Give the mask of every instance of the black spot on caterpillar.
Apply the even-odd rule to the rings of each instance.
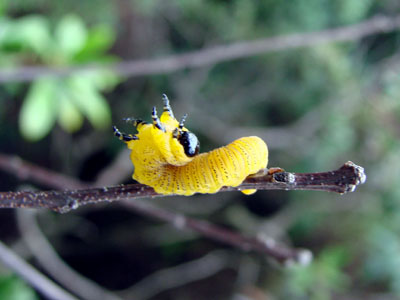
[[[175,118],[166,95],[164,93],[163,98],[164,104],[162,116],[158,118],[156,108],[153,106],[152,117],[152,123],[148,123],[139,119],[127,118],[126,121],[131,122],[137,130],[137,135],[121,133],[114,125],[114,135],[126,143],[131,152],[130,157],[135,169],[132,177],[139,182],[153,187],[156,192],[162,194],[168,194],[191,195],[195,193],[217,193],[222,186],[239,186],[248,175],[256,173],[267,166],[268,160],[268,149],[266,143],[258,137],[254,136],[240,138],[227,145],[199,155],[199,142],[196,135],[183,126],[187,116],[185,114],[179,123]],[[257,190],[242,190],[246,194],[252,194]]]

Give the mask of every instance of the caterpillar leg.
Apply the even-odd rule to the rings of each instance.
[[[186,114],[184,115],[183,115],[180,121],[179,125],[179,129],[182,130],[184,126],[184,124],[188,115]]]
[[[139,138],[137,136],[130,134],[123,133],[118,130],[116,126],[113,126],[114,135],[121,140],[125,142],[128,142],[134,140],[138,140]]]
[[[164,105],[163,108],[163,112],[167,112],[171,118],[174,118],[174,115],[172,109],[170,105],[169,100],[166,94],[163,94],[162,97],[163,97],[163,101]]]
[[[179,127],[174,129],[173,133],[173,137],[176,138],[180,138],[178,137],[182,134],[182,130],[187,117],[187,114],[185,114],[181,119],[181,121],[179,123]]]
[[[165,128],[162,125],[157,115],[157,111],[155,106],[154,106],[152,111],[152,115],[153,125],[164,132],[165,132]]]
[[[138,131],[138,128],[139,126],[149,124],[149,123],[140,119],[130,118],[124,118],[123,120],[129,123],[133,123],[132,124]]]
[[[285,172],[285,170],[279,167],[272,167],[274,168],[263,169],[258,172],[255,174],[249,175],[249,177],[252,177],[263,176],[267,174],[270,175],[272,175],[276,173]],[[255,189],[249,189],[245,190],[241,190],[241,191],[243,194],[248,195],[254,194],[257,190]]]
[[[282,168],[278,167],[271,167],[273,168],[268,168],[268,174],[270,175],[274,175],[272,174],[284,172],[286,171]]]

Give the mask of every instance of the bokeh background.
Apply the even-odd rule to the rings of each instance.
[[[88,64],[124,66],[135,60],[162,58],[222,45],[293,34],[304,34],[342,26],[355,26],[378,15],[395,18],[400,12],[400,2],[396,0],[297,0],[293,1],[219,0],[113,0],[83,1],[5,0],[0,3],[0,149],[1,154],[15,155],[29,162],[81,181],[103,186],[133,182],[130,178],[133,169],[124,145],[113,137],[111,126],[115,124],[125,131],[131,130],[121,119],[132,116],[149,120],[152,106],[162,107],[161,94],[168,93],[176,116],[188,113],[187,126],[200,138],[202,151],[206,151],[246,135],[259,135],[266,141],[270,150],[270,165],[297,172],[312,172],[336,169],[349,159],[365,168],[369,179],[353,193],[345,195],[300,191],[263,191],[247,197],[237,192],[144,200],[159,207],[220,225],[250,236],[267,236],[289,246],[311,249],[315,258],[309,266],[281,266],[260,254],[248,253],[141,215],[120,203],[84,207],[64,215],[44,211],[0,210],[0,238],[14,251],[56,282],[63,282],[64,268],[56,266],[60,259],[77,272],[123,299],[398,299],[400,295],[400,123],[400,76],[399,33],[397,29],[371,34],[344,42],[310,43],[305,47],[290,48],[171,71],[164,71],[157,65],[152,73],[133,76],[106,67],[77,72],[70,68]],[[6,267],[0,265],[0,299],[46,299]],[[0,169],[0,191],[52,189],[48,186]],[[80,282],[66,278],[72,288]]]

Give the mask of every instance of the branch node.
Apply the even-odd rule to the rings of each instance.
[[[279,182],[289,184],[296,184],[296,179],[295,174],[294,174],[290,172],[279,172],[277,173],[273,173],[273,179],[275,182]]]
[[[354,170],[354,175],[355,173],[356,178],[353,189],[353,190],[350,191],[354,191],[355,187],[360,184],[364,184],[366,182],[367,176],[366,176],[364,168],[358,165],[357,165],[351,161],[349,161],[344,164],[343,168],[350,168]]]
[[[298,265],[303,267],[307,266],[311,263],[313,259],[313,255],[311,251],[307,249],[297,249],[297,253],[291,258],[285,261],[284,264],[287,267],[289,267],[293,265]]]
[[[78,200],[65,194],[65,205],[64,205],[60,207],[56,207],[55,210],[59,213],[63,214],[75,209],[79,208],[80,204]]]

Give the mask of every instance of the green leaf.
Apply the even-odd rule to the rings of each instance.
[[[7,3],[4,2],[6,1],[0,1],[0,13],[1,17],[3,15],[5,15],[7,7]]]
[[[11,27],[11,23],[7,18],[1,17],[0,20],[0,28],[2,28],[2,30],[0,32],[0,46],[3,47],[7,40],[8,34],[9,36],[8,32],[10,31]]]
[[[21,132],[24,137],[29,140],[34,141],[40,140],[42,138],[47,135],[53,126],[55,121],[57,112],[56,89],[57,82],[54,79],[39,79],[32,84],[22,106],[19,118],[19,123]]]
[[[357,22],[361,20],[366,17],[370,8],[374,5],[374,1],[370,0],[365,0],[361,1],[357,0],[340,0],[335,2],[338,12],[338,17],[344,21],[342,22],[348,23],[352,23]]]
[[[56,28],[55,33],[56,39],[61,49],[66,55],[71,56],[75,55],[79,50],[81,50],[85,43],[87,38],[87,30],[81,18],[75,15],[68,15],[63,17]]]
[[[111,113],[110,108],[106,100],[99,92],[96,88],[93,82],[89,77],[81,76],[71,76],[68,81],[69,81],[70,92],[73,97],[73,100],[75,104],[80,110],[89,120],[95,128],[102,129],[110,126],[111,122]]]
[[[0,299],[26,300],[37,300],[38,298],[33,289],[31,288],[24,282],[16,276],[12,275],[13,276],[5,276],[0,278]]]
[[[79,54],[80,56],[93,55],[93,53],[101,53],[107,51],[111,47],[115,40],[115,34],[112,29],[108,26],[103,24],[95,27],[91,28],[88,34],[86,42],[82,50]]]
[[[6,18],[2,18],[0,21],[0,40],[1,48],[7,51],[12,52],[20,51],[28,48],[29,49],[39,55],[45,55],[49,50],[51,48],[52,42],[49,29],[49,25],[44,17],[32,15],[34,16],[28,16],[15,20],[10,20]]]
[[[51,46],[52,42],[49,29],[49,25],[46,19],[41,16],[28,16],[20,19],[18,21],[9,33],[8,38],[19,42],[33,49],[37,54],[41,55],[45,55]]]
[[[74,104],[67,93],[60,93],[59,104],[60,105],[59,112],[59,116],[58,120],[62,128],[68,132],[74,132],[81,128],[83,121],[83,117],[78,108]]]

